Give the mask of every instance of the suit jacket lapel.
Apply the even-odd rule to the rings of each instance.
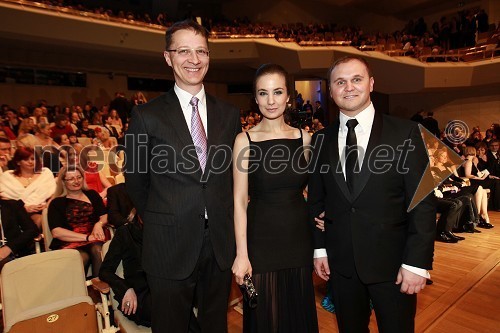
[[[169,123],[178,136],[183,146],[187,146],[193,144],[192,138],[183,113],[182,108],[178,99],[173,89],[171,89],[165,96],[166,107],[166,111],[165,113],[169,119]]]
[[[354,201],[360,194],[366,185],[371,174],[369,167],[370,163],[368,159],[374,149],[379,143],[381,138],[383,123],[382,118],[382,114],[375,112],[375,114],[369,140],[363,161],[363,164],[359,174],[356,176],[356,180],[354,185],[354,189],[352,195],[352,201]]]
[[[347,186],[342,170],[339,156],[338,143],[338,139],[339,129],[340,123],[338,118],[332,126],[332,130],[331,135],[332,137],[330,143],[330,165],[333,176],[339,187],[344,195],[348,200],[352,202],[351,198],[351,194]]]

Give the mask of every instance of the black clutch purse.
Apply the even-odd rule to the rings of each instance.
[[[254,308],[256,308],[257,304],[258,294],[256,290],[252,280],[250,276],[248,274],[244,276],[243,284],[239,286],[241,291],[243,295],[244,302],[246,302],[249,307],[253,309]]]

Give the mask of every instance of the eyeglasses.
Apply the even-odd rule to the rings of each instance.
[[[180,56],[184,57],[188,57],[193,55],[193,51],[195,52],[197,56],[202,57],[208,57],[210,52],[211,51],[201,48],[196,49],[188,48],[180,48],[176,49],[167,50],[165,51],[171,52],[175,52]]]
[[[81,176],[76,176],[78,177],[68,178],[63,179],[68,182],[80,181],[84,178]]]

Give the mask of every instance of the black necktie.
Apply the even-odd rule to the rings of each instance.
[[[349,119],[346,124],[348,131],[346,139],[346,144],[345,153],[346,158],[345,165],[346,181],[349,189],[352,193],[354,185],[355,173],[357,169],[356,167],[358,163],[358,157],[357,140],[355,132],[355,128],[358,124],[358,121],[355,119]]]

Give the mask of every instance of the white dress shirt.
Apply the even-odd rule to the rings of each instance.
[[[348,129],[346,125],[347,121],[351,119],[355,119],[359,122],[355,129],[356,137],[357,139],[358,151],[359,171],[361,169],[371,132],[375,114],[375,110],[371,102],[368,107],[359,113],[355,118],[349,117],[341,112],[340,111],[339,119],[340,123],[338,137],[338,144],[339,156],[345,180],[345,149],[347,133]],[[403,264],[401,267],[414,273],[426,278],[430,278],[430,274],[427,270]],[[325,248],[314,249],[314,258],[327,257],[327,253]]]
[[[186,121],[190,134],[191,132],[191,121],[193,109],[190,103],[193,95],[183,90],[175,83],[174,91],[178,98]],[[195,95],[198,99],[198,111],[200,115],[205,132],[208,138],[207,125],[207,115],[206,96],[204,86],[202,86],[201,90]]]

